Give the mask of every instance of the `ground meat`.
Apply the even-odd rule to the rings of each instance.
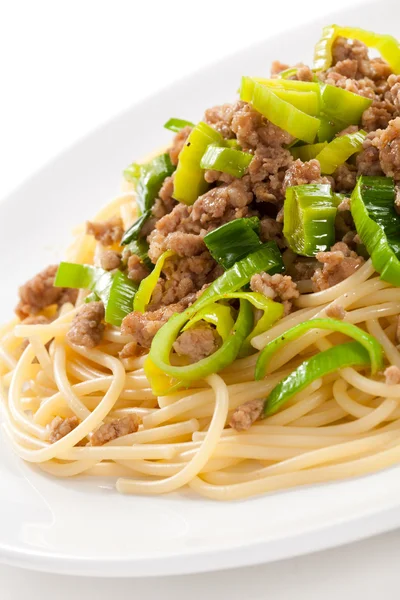
[[[155,202],[152,208],[152,212],[153,216],[157,219],[161,218],[167,214],[169,214],[177,203],[172,197],[174,188],[174,175],[170,176],[172,177],[167,177],[164,181],[159,193],[158,197]]]
[[[85,304],[79,309],[74,318],[71,327],[68,332],[67,337],[70,342],[77,345],[92,348],[96,346],[101,342],[104,330],[104,324],[102,323],[105,313],[103,302],[91,302],[86,304]]]
[[[167,247],[175,252],[180,256],[185,257],[190,257],[198,255],[204,252],[206,248],[202,235],[198,235],[189,233],[178,232],[171,233],[167,236],[166,243]]]
[[[25,318],[22,322],[25,325],[40,325],[49,324],[50,320],[46,317],[43,315],[36,315],[38,316],[33,316]]]
[[[148,276],[150,272],[148,268],[141,260],[139,256],[134,254],[129,256],[127,266],[127,272],[128,278],[138,283],[142,281],[146,277]]]
[[[297,67],[296,79],[300,81],[311,82],[312,82],[314,77],[313,73],[309,67],[301,63],[300,64],[295,66]]]
[[[317,269],[312,279],[313,283],[313,288],[315,292],[330,288],[344,280],[351,275],[364,263],[364,259],[349,249],[349,248],[344,242],[338,242],[333,246],[329,252],[320,252],[316,254],[317,260],[323,264],[323,269]]]
[[[230,427],[234,429],[238,432],[248,430],[255,421],[260,417],[263,410],[264,402],[261,398],[256,400],[253,400],[239,406],[233,413],[229,422]]]
[[[340,203],[337,208],[338,210],[338,212],[350,211],[351,207],[350,203],[350,199],[349,197],[345,197]]]
[[[261,293],[268,298],[282,302],[285,310],[285,314],[289,314],[292,307],[292,300],[297,298],[300,296],[296,283],[293,282],[291,276],[278,274],[272,275],[272,276],[262,271],[260,274],[253,275],[250,281],[250,286],[252,291]]]
[[[144,348],[149,348],[154,337],[157,332],[161,327],[173,314],[183,312],[191,302],[195,300],[195,294],[182,300],[181,302],[167,306],[163,306],[156,310],[143,313],[135,311],[127,315],[123,320],[121,326],[121,331],[124,335],[128,334],[133,336],[133,342]]]
[[[392,365],[392,366],[387,367],[384,372],[385,380],[386,380],[386,384],[391,385],[395,385],[400,384],[400,369],[396,366]]]
[[[234,135],[231,129],[231,124],[233,116],[235,110],[235,106],[231,104],[225,104],[223,105],[213,107],[205,111],[204,121],[218,131],[224,138],[229,139],[235,136]]]
[[[379,150],[379,158],[381,167],[386,176],[394,177],[398,182],[400,179],[400,117],[398,117],[391,121],[386,129],[376,131],[375,136],[372,140],[372,145]]]
[[[283,182],[283,192],[289,187],[313,183],[330,183],[330,180],[326,177],[321,176],[321,170],[319,160],[313,159],[307,162],[303,162],[299,159],[296,159],[288,169],[285,174]]]
[[[285,63],[281,63],[280,61],[276,60],[272,62],[271,67],[270,74],[271,72],[271,77],[273,77],[277,75],[283,71],[289,68],[289,65]]]
[[[293,162],[293,158],[290,152],[286,149],[279,146],[267,146],[263,144],[259,144],[254,157],[249,166],[248,171],[254,194],[257,202],[267,202],[276,203],[284,199],[283,183],[286,170]]]
[[[79,425],[79,419],[75,416],[70,417],[65,419],[58,416],[53,419],[50,425],[50,429],[49,442],[53,443],[57,442],[68,434]]]
[[[267,146],[280,146],[289,144],[293,141],[293,137],[286,132],[265,119],[262,115],[253,109],[249,104],[242,102],[238,102],[234,108],[234,114],[231,121],[231,128],[243,150],[254,150],[259,144],[263,144]]]
[[[368,60],[368,49],[366,45],[356,39],[352,41],[346,38],[338,36],[335,40],[332,46],[332,63],[334,66],[338,63],[347,59],[359,61],[364,60]]]
[[[357,174],[357,168],[354,166],[345,163],[340,165],[333,174],[333,178],[335,182],[335,191],[340,192],[347,192],[353,190],[356,184]]]
[[[101,446],[117,438],[136,432],[141,424],[141,419],[138,415],[134,413],[120,419],[116,419],[110,422],[107,422],[100,426],[92,435],[90,441],[90,446]]]
[[[75,305],[78,295],[79,291],[78,289],[68,288],[63,288],[62,294],[61,295],[57,302],[58,307],[60,307],[65,304],[68,303]]]
[[[300,257],[296,255],[294,261],[290,263],[286,266],[286,271],[288,275],[291,275],[292,279],[296,282],[305,280],[309,280],[314,274],[318,264],[316,260],[312,258],[306,257]]]
[[[326,316],[332,318],[340,320],[344,319],[346,315],[346,311],[345,310],[341,305],[334,303],[327,306],[326,311]]]
[[[199,327],[190,328],[182,333],[173,345],[175,352],[179,355],[188,358],[190,363],[195,363],[212,354],[219,348],[221,340],[215,330],[208,327]]]
[[[169,149],[169,154],[172,164],[177,165],[178,163],[179,155],[185,144],[188,137],[191,132],[192,128],[189,126],[187,126],[182,129],[175,135],[173,140],[172,145]]]
[[[217,264],[206,249],[201,255],[182,258],[174,257],[165,262],[163,269],[163,277],[159,279],[155,287],[149,309],[153,310],[163,306],[178,302],[183,299],[188,295],[196,292],[206,284],[214,280],[218,275],[215,270]]]
[[[205,181],[208,183],[222,182],[225,183],[231,183],[233,182],[235,178],[233,176],[223,172],[211,169],[205,171],[204,176]]]
[[[18,317],[22,320],[29,316],[36,315],[45,308],[54,304],[59,304],[67,289],[54,287],[55,276],[59,265],[50,265],[19,288],[19,292],[20,300],[15,310]]]
[[[337,133],[335,137],[342,137],[342,136],[351,134],[355,133],[359,131],[359,127],[356,125],[349,125],[344,129]]]
[[[107,250],[100,256],[100,264],[102,268],[108,271],[112,270],[117,269],[121,266],[121,254],[117,252],[111,250]]]
[[[236,180],[230,184],[214,188],[198,198],[194,204],[190,207],[180,203],[167,215],[157,221],[155,228],[148,237],[149,247],[149,256],[154,264],[162,253],[173,245],[180,255],[186,256],[194,252],[199,253],[205,249],[202,238],[208,231],[236,218],[248,216],[249,211],[247,207],[253,199],[253,195],[250,190],[251,185],[247,175],[240,180]],[[195,240],[195,236],[200,236],[202,239]],[[182,235],[177,235],[178,231]]]
[[[100,242],[104,246],[110,246],[115,243],[119,243],[124,232],[122,219],[119,217],[114,217],[106,221],[98,222],[92,222],[88,221],[86,224],[86,233],[94,236],[96,240]]]
[[[393,117],[393,111],[388,103],[384,101],[378,99],[367,109],[363,112],[362,119],[362,128],[368,132],[371,132],[381,128],[386,128]]]
[[[400,186],[395,186],[395,199],[394,203],[395,205],[395,209],[398,214],[400,214]]]
[[[274,219],[270,217],[263,217],[260,222],[260,237],[263,242],[274,241],[277,243],[280,248],[286,247],[286,243],[283,237],[283,227],[282,223],[278,222]]]
[[[373,132],[368,134],[363,143],[363,150],[356,156],[357,176],[364,175],[378,176],[383,174],[379,159],[379,150],[371,143],[375,137],[375,132]]]
[[[138,350],[136,342],[130,342],[126,344],[125,344],[122,349],[119,353],[119,357],[122,359],[136,357],[138,354]]]

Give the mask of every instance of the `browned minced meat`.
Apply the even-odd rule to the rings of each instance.
[[[138,355],[138,350],[137,343],[135,342],[128,342],[128,343],[124,345],[122,349],[119,353],[119,357],[122,359],[126,358],[130,358],[134,357]]]
[[[286,243],[283,237],[283,224],[275,219],[268,217],[263,217],[260,222],[260,237],[263,242],[271,241],[275,241],[279,247],[284,248]]]
[[[171,161],[174,165],[177,165],[180,153],[183,148],[190,133],[192,129],[190,126],[186,126],[175,135],[171,146],[169,149],[169,153]]]
[[[175,257],[168,259],[165,263],[163,270],[163,277],[160,277],[153,291],[149,310],[154,310],[164,305],[174,304],[183,300],[188,301],[192,301],[192,296],[206,284],[211,282],[222,273],[221,269],[215,262],[206,250],[201,255],[183,258]]]
[[[18,317],[22,320],[29,316],[36,315],[47,307],[56,304],[61,304],[71,300],[71,292],[76,295],[76,291],[72,291],[65,288],[54,287],[55,276],[59,265],[50,265],[20,287],[19,292],[20,300],[15,310]]]
[[[270,275],[262,271],[260,274],[253,275],[250,281],[250,286],[252,291],[261,293],[268,298],[282,302],[286,314],[288,314],[292,307],[292,301],[300,296],[296,283],[292,280],[291,276],[278,274]]]
[[[285,63],[281,63],[280,61],[276,60],[272,62],[270,72],[272,77],[276,76],[277,75],[283,71],[289,68],[289,65]]]
[[[104,330],[104,324],[102,323],[105,313],[103,302],[92,302],[83,305],[78,311],[74,318],[70,328],[67,334],[67,338],[71,343],[89,348],[92,348],[96,346],[101,342]]]
[[[119,243],[124,232],[122,219],[118,217],[114,217],[108,220],[99,222],[92,222],[88,221],[86,224],[86,233],[95,237],[95,239],[105,246],[110,246],[115,243]]]
[[[260,417],[263,410],[264,402],[262,399],[256,399],[243,404],[238,407],[233,413],[229,422],[230,427],[234,429],[238,432],[248,430],[255,421]]]
[[[307,162],[303,162],[299,159],[295,160],[286,172],[283,181],[283,188],[284,192],[288,187],[313,183],[331,183],[331,181],[326,177],[321,176],[321,169],[319,161],[315,159],[313,159]]]
[[[173,345],[175,352],[179,355],[188,358],[190,363],[195,363],[212,354],[220,347],[220,339],[215,330],[208,327],[192,327],[180,334],[179,336]]]
[[[254,157],[249,166],[248,172],[254,195],[257,202],[268,202],[274,204],[281,202],[284,198],[284,187],[283,185],[285,174],[293,162],[293,158],[289,150],[280,146],[267,146],[263,144],[259,144],[255,153]]]
[[[50,429],[49,442],[53,443],[57,442],[68,434],[79,425],[79,419],[75,416],[64,418],[58,416],[53,419],[50,425]]]
[[[312,278],[314,291],[319,291],[330,288],[344,280],[351,275],[364,263],[364,259],[353,251],[343,242],[339,242],[332,246],[330,252],[320,252],[316,254],[317,260],[323,264],[323,269],[318,268]]]
[[[381,167],[386,176],[394,177],[395,180],[400,181],[400,117],[398,117],[391,121],[386,129],[376,131],[375,136],[372,140],[372,145],[376,147],[379,151],[379,159]]]
[[[148,276],[150,272],[148,268],[141,260],[139,256],[133,254],[128,258],[127,269],[127,274],[128,278],[138,283]]]
[[[156,310],[143,313],[135,311],[127,315],[123,320],[121,326],[121,330],[123,334],[129,334],[133,336],[133,342],[144,348],[149,348],[154,337],[157,332],[168,319],[175,313],[183,312],[190,302],[187,297],[179,303],[164,306]],[[194,302],[196,295],[194,294],[190,300]]]
[[[392,365],[392,366],[386,368],[384,372],[385,380],[386,380],[386,384],[391,385],[395,385],[400,384],[400,369],[396,366]]]
[[[311,82],[313,81],[314,75],[311,69],[307,66],[301,63],[295,66],[297,67],[296,79],[300,81]]]
[[[68,303],[75,305],[78,295],[79,291],[78,289],[68,288],[64,288],[60,297],[57,303],[58,307],[60,307],[65,304]]]
[[[152,213],[155,218],[159,219],[171,212],[174,207],[178,203],[172,198],[174,187],[174,175],[166,178],[164,181],[157,198],[152,208]]]
[[[337,208],[338,208],[338,212],[349,211],[351,208],[350,202],[350,198],[349,197],[345,197],[340,203]]]
[[[363,143],[363,150],[356,156],[357,176],[364,175],[378,176],[383,174],[379,158],[379,150],[372,143],[375,138],[375,132],[373,132],[368,134]]]
[[[335,192],[348,192],[353,190],[356,184],[357,174],[357,169],[355,166],[344,163],[338,167],[332,176],[335,182]]]
[[[346,312],[344,308],[340,305],[336,303],[334,303],[329,305],[326,309],[326,316],[330,317],[335,319],[342,320],[346,317]]]
[[[101,446],[117,438],[136,432],[141,424],[141,419],[137,414],[133,413],[125,417],[105,423],[98,428],[92,435],[90,439],[90,446]]]
[[[103,269],[110,271],[119,268],[121,265],[121,254],[115,251],[110,250],[106,250],[100,257],[100,264]]]
[[[48,324],[50,323],[50,319],[49,319],[43,315],[36,315],[38,316],[33,316],[25,318],[22,322],[25,325],[41,325]]]

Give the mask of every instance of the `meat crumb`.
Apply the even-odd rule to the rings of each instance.
[[[177,339],[173,345],[175,352],[180,356],[187,357],[191,363],[195,363],[212,354],[218,349],[220,339],[217,333],[212,329],[208,327],[192,327],[182,333]]]
[[[315,159],[313,159],[307,162],[303,162],[298,158],[286,171],[283,181],[283,189],[285,190],[289,187],[300,185],[315,183],[331,183],[331,181],[326,177],[321,176],[321,169],[319,161]]]
[[[102,425],[92,434],[89,445],[94,446],[101,446],[115,439],[138,431],[139,426],[142,422],[140,417],[134,413],[122,418],[113,420]]]
[[[119,357],[122,359],[128,358],[132,358],[138,355],[138,351],[137,344],[136,342],[130,342],[126,344],[125,344],[122,349],[119,353]]]
[[[400,116],[389,122],[389,124],[385,130],[376,130],[375,136],[372,140],[372,145],[376,147],[379,151],[379,158],[381,167],[385,175],[392,177],[398,182],[400,179]]]
[[[260,417],[263,410],[264,402],[262,399],[257,399],[245,403],[236,408],[231,417],[229,424],[230,427],[238,432],[248,430],[255,421]]]
[[[129,257],[127,265],[128,271],[128,278],[138,283],[148,276],[150,272],[146,265],[142,262],[139,256],[134,254]]]
[[[386,384],[391,385],[395,385],[400,384],[400,370],[397,366],[393,365],[388,367],[387,367],[384,372],[385,380]]]
[[[250,286],[252,291],[261,293],[268,298],[282,302],[283,303],[285,316],[290,313],[292,306],[292,300],[298,298],[300,294],[296,284],[293,280],[291,276],[278,274],[272,275],[272,276],[262,271],[260,274],[253,275],[250,281]]]
[[[122,219],[119,217],[113,217],[115,218],[100,222],[92,222],[88,221],[86,224],[86,234],[94,236],[96,240],[100,242],[104,246],[110,246],[121,241],[124,232]]]
[[[346,316],[346,312],[344,308],[340,305],[339,305],[335,303],[329,305],[326,309],[326,316],[332,318],[340,320],[343,320]]]
[[[117,269],[121,266],[122,259],[121,254],[115,251],[111,250],[107,250],[100,256],[100,264],[102,268],[108,271],[112,270]]]
[[[50,425],[50,429],[49,442],[53,443],[57,442],[68,434],[79,425],[79,419],[75,416],[67,418],[63,418],[57,415],[53,420]]]
[[[89,348],[93,348],[101,342],[104,330],[104,325],[101,321],[104,319],[105,313],[103,302],[92,302],[83,305],[78,311],[74,318],[70,329],[67,334],[67,338],[71,343]]]
[[[19,292],[20,300],[15,310],[18,317],[23,320],[30,316],[35,316],[45,308],[55,304],[63,304],[63,299],[67,298],[64,293],[73,291],[65,288],[54,287],[55,276],[58,269],[58,265],[50,265],[20,287]]]
[[[316,292],[327,289],[341,282],[350,276],[365,262],[363,258],[353,251],[343,242],[338,242],[333,246],[329,252],[320,252],[316,254],[317,260],[323,264],[323,268],[318,268],[312,278],[313,286],[313,290]]]

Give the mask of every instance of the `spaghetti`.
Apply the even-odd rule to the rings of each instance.
[[[17,455],[55,477],[89,475],[115,478],[117,491],[128,494],[162,494],[188,487],[198,494],[216,500],[240,499],[282,489],[368,474],[400,462],[400,379],[393,381],[382,373],[390,367],[400,369],[400,355],[397,336],[400,311],[400,288],[393,284],[396,263],[389,257],[392,270],[386,280],[380,270],[378,258],[365,233],[366,260],[350,257],[355,262],[352,274],[315,292],[310,274],[299,281],[297,297],[291,298],[292,310],[284,309],[253,291],[245,291],[247,282],[217,297],[207,290],[210,300],[196,319],[223,344],[232,337],[231,325],[224,328],[218,318],[239,322],[241,307],[253,302],[253,312],[258,321],[252,333],[243,333],[247,350],[235,349],[236,359],[194,381],[171,379],[176,383],[158,394],[149,369],[149,351],[120,357],[123,347],[132,343],[132,334],[108,322],[100,343],[95,348],[73,343],[67,338],[72,322],[86,302],[89,289],[81,289],[75,304],[66,301],[58,310],[53,304],[40,312],[50,320],[33,324],[15,319],[0,329],[0,392],[4,418],[3,429]],[[378,372],[372,373],[368,358],[352,366],[343,365],[307,380],[305,385],[285,397],[278,410],[268,410],[268,398],[303,364],[350,340],[345,330],[311,328],[299,337],[291,336],[265,364],[265,374],[255,380],[255,368],[265,347],[305,321],[330,318],[339,314],[343,324],[358,327],[367,343],[372,336],[381,355]],[[218,130],[203,124],[193,138],[194,143],[221,145],[227,152],[209,152],[205,181],[199,164],[191,174],[191,195],[201,196],[205,189],[223,190],[241,180],[259,149],[247,147],[238,132],[229,148]],[[276,80],[245,80],[243,90],[249,107],[253,101],[263,120],[274,116],[265,114],[264,98],[291,113],[290,105],[297,110],[296,134],[299,139],[308,122],[320,132],[317,116],[304,113],[289,102],[300,102],[300,93],[318,94],[314,81],[304,88],[290,86],[282,74],[283,87],[277,96]],[[135,184],[125,181],[122,193],[97,214],[94,223],[112,219],[123,223],[125,241],[138,240]],[[67,257],[75,265],[99,265],[105,246],[79,227]],[[234,246],[228,258],[218,246],[218,229],[213,241],[216,256],[224,255],[225,264],[238,264],[260,246],[256,219],[249,213],[247,222],[236,225],[248,244],[247,254],[234,255]],[[331,240],[337,204],[325,179],[308,183],[329,213],[318,233]],[[98,446],[90,443],[101,425],[114,423],[133,415],[142,422],[135,432],[123,433]],[[237,431],[229,426],[236,411],[264,399],[262,419],[254,418],[250,429]],[[306,223],[311,217],[304,202],[307,185],[298,185],[290,198],[297,206],[303,236],[301,247],[312,247]],[[162,170],[164,180],[173,171],[167,154],[156,155],[164,157],[145,177],[157,188]],[[185,203],[187,166],[181,157],[175,177],[179,179],[180,201]],[[51,440],[51,425],[55,419],[75,424],[62,435]],[[153,206],[146,205],[148,194],[141,208],[141,226],[151,221]],[[364,198],[361,177],[351,199],[355,207]],[[238,176],[215,180],[229,158],[229,170]],[[184,373],[185,362],[170,364],[166,358],[167,371]],[[189,325],[197,306],[195,302],[181,314]],[[298,154],[312,159],[313,147],[300,146]],[[325,80],[331,68],[332,57],[324,56]],[[359,110],[360,103],[348,98],[349,112]],[[294,246],[298,241],[299,221],[291,232]],[[285,232],[291,229],[290,216],[285,213]],[[157,364],[157,347],[152,346],[150,354]],[[362,110],[367,110],[371,103],[363,97]],[[229,244],[229,230],[224,229],[224,244]],[[129,172],[133,178],[140,169],[133,165]],[[170,120],[179,131],[181,120]],[[357,151],[365,138],[359,133]],[[164,262],[157,264],[163,277]],[[213,312],[208,307],[222,301]],[[177,331],[185,331],[184,320]],[[286,251],[286,268],[291,259]],[[244,219],[236,211],[234,219]],[[353,212],[356,224],[360,214]],[[97,293],[93,278],[92,293]]]

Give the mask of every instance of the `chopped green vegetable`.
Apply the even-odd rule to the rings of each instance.
[[[133,163],[127,167],[123,172],[124,177],[126,181],[136,184],[138,179],[139,179],[141,170],[141,165],[137,163]]]
[[[359,28],[347,27],[343,27],[336,25],[331,25],[323,28],[323,32],[322,37],[315,47],[314,58],[314,70],[327,70],[332,64],[332,50],[333,44],[337,37],[344,37],[362,42],[369,47],[377,50],[389,65],[394,73],[400,74],[400,52],[399,43],[393,36],[373,33]]]
[[[105,321],[116,326],[120,325],[124,316],[133,310],[133,301],[137,288],[133,281],[129,280],[126,275],[119,271],[112,273],[90,265],[85,265],[63,262],[61,262],[57,272],[54,284],[55,287],[66,287],[78,289],[88,289],[92,291],[94,300],[100,299],[103,303],[105,308]]]
[[[120,326],[124,317],[132,311],[133,307],[133,302],[137,289],[137,285],[124,274],[120,271],[116,271],[112,276],[112,281],[108,298],[105,304],[105,321],[110,324],[117,326]]]
[[[262,244],[258,235],[254,229],[255,218],[240,218],[229,222],[210,232],[204,237],[204,241],[213,258],[226,269],[230,268],[239,260],[258,249]],[[257,217],[257,225],[259,229],[259,220]]]
[[[268,87],[275,88],[283,88],[287,90],[297,91],[302,92],[308,92],[312,91],[318,94],[320,93],[320,84],[317,82],[306,82],[297,80],[293,80],[281,78],[268,78],[270,79],[256,77],[251,79],[254,81]]]
[[[297,339],[310,330],[315,329],[320,329],[343,333],[361,344],[369,354],[371,365],[371,371],[373,375],[383,366],[383,353],[381,345],[375,338],[358,327],[352,324],[329,318],[316,318],[306,322],[301,323],[285,332],[284,334],[267,344],[260,354],[256,364],[255,379],[259,380],[265,377],[267,367],[273,355],[289,342]]]
[[[134,299],[134,304],[133,306],[134,310],[144,313],[151,299],[154,290],[165,262],[169,258],[175,255],[174,251],[167,250],[159,257],[153,270],[146,278],[142,280],[140,284]]]
[[[371,177],[363,176],[358,179],[357,184],[352,194],[350,206],[357,232],[372,259],[373,266],[383,279],[395,286],[400,286],[400,217],[395,210],[394,202],[395,198],[395,186],[392,178],[386,177]]]
[[[348,125],[347,123],[335,118],[329,117],[321,113],[319,117],[321,123],[318,131],[317,136],[319,142],[329,142],[333,139],[336,134],[345,129]]]
[[[372,100],[351,92],[345,89],[326,84],[321,86],[321,92],[322,112],[328,116],[336,120],[342,120],[348,125],[358,125],[365,110],[371,106]]]
[[[151,211],[146,211],[140,216],[124,234],[121,240],[121,245],[125,245],[136,241],[140,239],[141,231],[143,226],[151,216]]]
[[[204,178],[204,172],[200,165],[201,160],[208,146],[212,144],[223,146],[224,142],[223,137],[214,129],[205,123],[200,121],[194,128],[188,137],[185,145],[180,153],[178,166],[175,175],[173,197],[179,201],[189,205],[193,204],[196,199],[207,190],[208,185]]]
[[[327,146],[327,142],[319,142],[321,143],[302,145],[304,146],[299,146],[291,148],[290,151],[294,159],[299,159],[305,162],[313,159]]]
[[[292,68],[283,69],[285,70],[281,71],[277,74],[277,78],[280,79],[288,79],[292,77],[297,75],[297,71],[298,71],[297,67],[290,67]]]
[[[280,409],[282,405],[317,379],[342,368],[353,366],[367,366],[370,362],[370,357],[366,349],[358,342],[350,342],[338,345],[316,355],[305,361],[289,375],[282,380],[270,393],[264,404],[263,415],[265,417],[275,413]]]
[[[132,176],[131,181],[135,180],[136,186],[136,200],[139,218],[125,233],[121,241],[123,245],[138,239],[142,228],[144,224],[151,216],[151,210],[166,177],[170,176],[174,172],[175,168],[172,164],[168,152],[156,157],[149,162],[143,165],[138,165],[134,164],[129,167],[136,176]],[[140,173],[138,177],[137,176],[140,168]]]
[[[189,121],[181,119],[175,118],[171,118],[164,124],[164,128],[174,132],[178,132],[182,130],[184,128],[188,126],[193,127],[195,126],[195,124]]]
[[[273,92],[271,87],[263,85],[248,77],[243,77],[240,93],[241,99],[252,104],[254,108],[273,123],[295,137],[309,143],[313,143],[320,126],[320,120],[303,112],[288,102],[280,98]]]
[[[200,309],[195,316],[190,319],[182,329],[182,331],[189,329],[199,322],[204,321],[215,326],[217,332],[224,342],[227,339],[234,325],[234,321],[232,317],[232,311],[230,306],[214,302]]]
[[[321,104],[320,99],[320,94],[314,91],[305,91],[293,90],[277,87],[273,87],[272,90],[275,95],[307,114],[313,116],[319,116]]]
[[[153,389],[154,393],[160,394],[167,389],[176,389],[181,386],[183,381],[191,381],[204,377],[209,373],[216,372],[234,360],[252,332],[253,324],[253,314],[248,300],[257,303],[257,298],[254,293],[234,293],[249,282],[252,276],[264,270],[272,274],[283,270],[283,265],[280,253],[275,243],[270,242],[263,245],[260,249],[238,262],[210,285],[195,302],[182,313],[173,315],[169,320],[157,333],[153,340],[148,358],[145,365],[145,370]],[[206,359],[188,367],[171,366],[170,361],[170,354],[173,344],[183,327],[202,309],[219,300],[226,300],[232,298],[240,298],[240,311],[235,325],[226,341],[219,350]],[[271,310],[269,319],[279,318],[278,312],[283,310],[268,303],[263,305],[263,310]],[[172,382],[168,377],[177,378]]]
[[[323,148],[316,157],[321,166],[321,172],[325,174],[332,174],[337,168],[339,166],[346,162],[350,156],[361,150],[366,136],[366,132],[362,130],[350,134],[346,134],[336,138]]]
[[[148,269],[153,270],[154,266],[150,259],[148,255],[149,243],[143,238],[139,238],[132,241],[126,246],[126,249],[129,254],[138,256],[143,263],[145,264]]]
[[[210,144],[200,161],[200,167],[203,169],[212,169],[226,173],[236,178],[240,178],[244,175],[254,156],[252,154],[228,147],[220,147]]]
[[[174,172],[175,168],[172,164],[168,152],[154,158],[148,163],[141,165],[140,176],[137,182],[136,189],[137,195],[136,199],[139,215],[140,215],[151,209],[164,181],[166,177],[170,176]]]
[[[218,372],[235,360],[242,344],[250,332],[253,325],[253,314],[249,303],[245,300],[241,300],[237,319],[229,335],[218,350],[209,356],[193,364],[182,366],[175,366],[170,363],[170,354],[174,343],[182,328],[196,311],[193,305],[180,314],[175,314],[157,333],[151,345],[149,356],[150,361],[165,374],[187,383],[202,379],[213,373]],[[146,360],[145,369],[147,376],[151,378],[151,374],[146,369]]]
[[[306,256],[313,256],[318,252],[328,250],[335,242],[335,231],[334,226],[337,209],[337,200],[333,197],[330,184],[309,184],[290,187],[286,189],[286,198],[284,204],[284,235],[291,249],[298,254]]]

